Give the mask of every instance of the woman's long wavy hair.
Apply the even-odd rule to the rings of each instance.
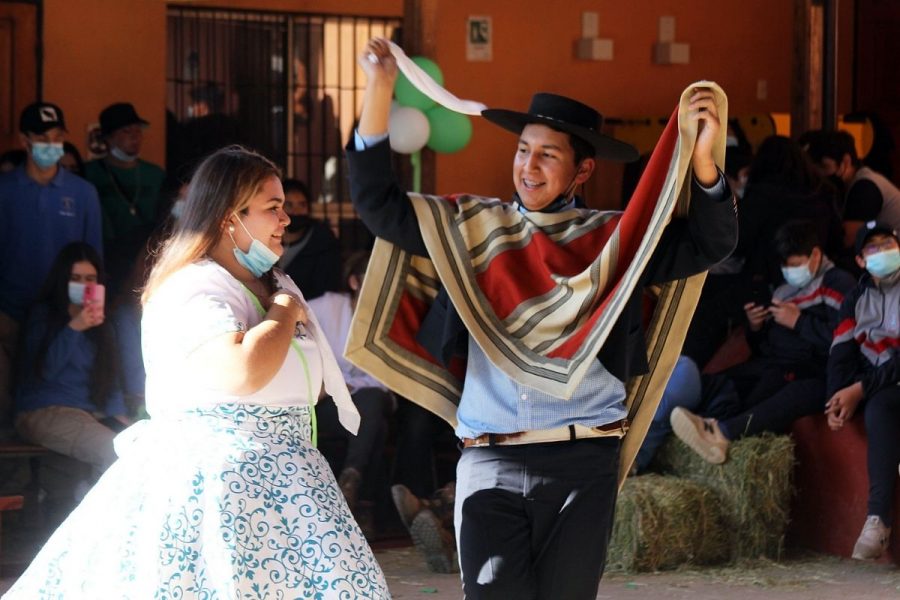
[[[146,304],[153,292],[171,275],[180,269],[205,257],[224,233],[223,224],[232,212],[245,212],[251,200],[259,192],[264,182],[271,177],[281,177],[277,166],[268,159],[251,150],[235,145],[218,150],[205,159],[198,167],[189,184],[184,211],[178,220],[170,237],[164,242],[159,250],[157,259],[144,288],[142,302]]]
[[[34,364],[34,372],[38,378],[42,378],[45,359],[50,346],[70,320],[68,287],[73,267],[77,262],[88,262],[97,270],[97,283],[106,284],[104,268],[100,256],[91,245],[81,242],[74,242],[63,247],[52,265],[37,302],[36,306],[47,307],[47,329],[39,344]],[[96,351],[94,363],[91,374],[91,398],[95,405],[102,408],[114,387],[121,384],[120,377],[119,353],[111,319],[107,318],[103,323],[83,332],[94,345]]]

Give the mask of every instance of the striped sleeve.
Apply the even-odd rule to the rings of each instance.
[[[839,324],[840,309],[846,294],[852,291],[855,285],[853,277],[848,273],[838,268],[832,268],[827,271],[814,295],[819,297],[824,310],[803,310],[795,328],[799,335],[817,348],[823,355],[827,354],[834,341],[834,332]],[[802,309],[805,305],[801,301],[797,300]]]
[[[827,373],[827,392],[828,398],[839,390],[859,380],[860,351],[859,346],[853,335],[856,327],[856,321],[855,314],[857,301],[864,288],[858,284],[844,299],[839,312],[829,355]]]

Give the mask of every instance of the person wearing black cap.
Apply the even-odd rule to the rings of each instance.
[[[515,192],[511,205],[492,199],[457,196],[440,203],[437,197],[411,196],[399,187],[390,169],[390,153],[386,137],[397,66],[386,40],[371,40],[358,61],[368,78],[358,130],[348,149],[351,195],[358,214],[375,235],[418,258],[427,257],[438,268],[436,296],[415,340],[432,357],[409,364],[424,373],[442,364],[452,369],[462,354],[467,356],[455,418],[463,449],[457,469],[455,527],[464,590],[466,598],[595,598],[606,557],[618,485],[620,436],[627,430],[625,380],[648,370],[647,351],[640,324],[644,286],[694,275],[728,256],[736,242],[737,221],[733,197],[713,158],[713,146],[720,137],[717,102],[713,90],[697,89],[690,104],[690,118],[702,123],[690,160],[694,171],[689,219],[672,218],[594,359],[586,356],[586,370],[567,398],[539,389],[553,386],[519,370],[516,380],[498,366],[505,358],[491,345],[491,336],[509,322],[508,335],[535,336],[544,347],[578,326],[579,306],[573,306],[567,299],[581,293],[572,271],[575,265],[593,265],[605,241],[595,247],[584,236],[596,235],[600,221],[620,214],[575,209],[576,189],[591,177],[598,159],[633,161],[639,155],[631,146],[601,133],[602,117],[595,109],[558,94],[535,94],[528,112],[488,109],[481,114],[488,120],[518,135],[512,173]],[[506,316],[481,310],[484,291],[477,283],[490,269],[500,284],[490,302],[495,306],[507,300]],[[527,320],[519,312],[523,280],[540,290],[527,297]],[[427,219],[448,209],[453,219],[436,234],[434,221]],[[458,250],[465,233],[478,229],[479,241],[467,251]],[[431,297],[432,282],[419,278],[413,285],[422,299]],[[552,369],[552,358],[527,363],[528,355],[514,356],[521,364],[539,363],[543,373]],[[449,261],[427,240],[439,239],[454,253]],[[574,270],[591,280],[604,276],[581,266]],[[400,304],[396,310],[413,311],[418,300]],[[581,240],[587,261],[571,240]],[[534,273],[549,273],[545,279],[532,279]],[[374,373],[387,382],[389,373]]]
[[[150,124],[138,114],[131,103],[115,103],[103,109],[99,116],[101,133],[108,147],[108,156],[88,162],[85,166],[85,176],[98,190],[103,216],[103,233],[107,251],[106,262],[111,282],[114,287],[126,277],[150,235],[163,218],[160,212],[161,189],[165,179],[163,168],[139,158],[143,140],[143,129]]]
[[[56,104],[38,102],[25,107],[20,117],[21,144],[27,153],[26,163],[10,172],[0,175],[0,425],[9,418],[11,375],[19,328],[60,250],[71,242],[86,242],[102,253],[101,214],[96,191],[92,185],[59,166],[59,159],[63,156],[66,127],[63,112]]]
[[[857,286],[845,299],[842,305],[830,352],[827,371],[827,395],[826,414],[831,430],[841,429],[861,407],[864,415],[868,446],[867,467],[869,482],[868,515],[852,553],[854,559],[878,559],[889,544],[894,490],[900,456],[900,248],[897,231],[890,224],[870,221],[857,230],[855,241],[856,261],[866,271]]]

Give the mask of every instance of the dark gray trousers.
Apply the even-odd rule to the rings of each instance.
[[[464,449],[457,468],[455,523],[465,599],[537,599],[594,600],[605,563],[612,525],[616,497],[620,440],[616,438],[595,438],[566,442]]]

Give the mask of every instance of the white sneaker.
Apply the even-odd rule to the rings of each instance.
[[[676,407],[670,415],[670,423],[675,434],[690,448],[708,462],[715,464],[725,463],[730,442],[722,433],[715,419],[704,419],[684,408]]]
[[[855,544],[852,555],[852,559],[865,560],[871,560],[878,559],[884,552],[887,548],[891,531],[877,515],[869,515],[867,518],[861,533]]]

